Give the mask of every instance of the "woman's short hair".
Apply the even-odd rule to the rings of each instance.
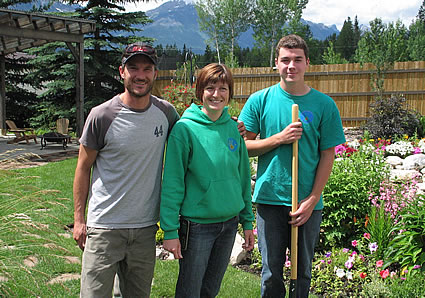
[[[205,88],[208,84],[214,84],[218,82],[223,82],[228,84],[229,88],[229,102],[233,95],[233,77],[231,72],[228,67],[223,64],[212,63],[202,68],[197,77],[196,86],[196,98],[202,102],[203,93]]]

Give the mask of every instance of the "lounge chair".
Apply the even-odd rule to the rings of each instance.
[[[29,140],[33,139],[36,144],[37,144],[37,140],[36,139],[37,137],[33,129],[29,128],[18,128],[14,122],[13,120],[6,120],[6,123],[8,127],[8,131],[13,133],[15,134],[15,138],[14,139],[7,142],[9,144],[18,143],[22,141],[26,141],[27,144],[29,144]]]

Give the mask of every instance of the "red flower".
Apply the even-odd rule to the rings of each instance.
[[[361,274],[360,272],[360,277],[363,279],[365,279],[367,275],[366,273],[362,272]]]
[[[380,271],[380,276],[384,279],[388,277],[389,275],[389,270],[387,269]]]

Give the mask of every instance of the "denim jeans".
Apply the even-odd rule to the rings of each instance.
[[[236,234],[238,225],[238,217],[235,217],[225,222],[209,224],[202,224],[191,222],[190,227],[189,238],[187,250],[182,251],[183,258],[179,260],[179,274],[176,289],[176,293],[175,297],[182,297],[186,298],[195,297],[215,297],[219,292],[222,280],[228,265]]]
[[[259,247],[260,252],[262,256],[262,269],[261,292],[262,297],[285,297],[286,293],[285,286],[283,280],[283,268],[286,258],[286,249],[291,247],[291,225],[287,223],[291,220],[289,213],[292,207],[261,204],[257,204],[257,228]],[[296,297],[308,297],[310,287],[312,263],[314,255],[314,249],[319,237],[320,227],[322,217],[321,210],[314,211],[308,221],[302,226],[298,228],[298,259]]]

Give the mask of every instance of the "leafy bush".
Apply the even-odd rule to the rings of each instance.
[[[360,146],[357,152],[352,152],[351,155],[336,159],[333,168],[332,172],[323,192],[324,203],[322,227],[325,233],[321,233],[321,241],[322,249],[329,250],[331,246],[338,247],[345,247],[350,240],[360,237],[365,223],[366,217],[372,207],[367,197],[370,192],[378,192],[381,181],[389,176],[389,166],[385,163],[383,155],[374,153],[368,146]]]
[[[417,112],[413,110],[410,110],[406,102],[406,98],[400,95],[393,95],[389,98],[376,98],[374,102],[370,106],[370,117],[366,123],[365,128],[373,138],[393,138],[399,136],[407,135],[411,136],[417,133],[419,137],[422,137],[423,130],[420,119],[421,115]]]
[[[393,227],[392,231],[396,236],[389,242],[389,248],[386,252],[385,256],[389,263],[398,263],[403,267],[407,267],[411,270],[420,266],[423,268],[425,264],[425,196],[419,196],[414,203],[407,205],[400,213],[400,219]]]
[[[181,84],[177,84],[174,82],[164,88],[163,98],[172,104],[173,104],[179,114],[182,115],[185,110],[189,107],[191,103],[197,101],[194,88],[189,85]]]

